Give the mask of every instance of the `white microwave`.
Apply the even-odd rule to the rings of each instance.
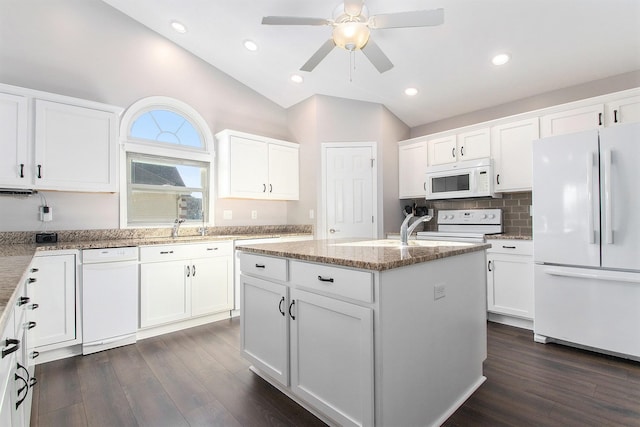
[[[433,166],[427,168],[425,186],[427,200],[449,199],[456,198],[501,197],[501,195],[494,192],[493,172],[492,161],[488,158],[476,159],[478,160],[461,161],[449,164]]]

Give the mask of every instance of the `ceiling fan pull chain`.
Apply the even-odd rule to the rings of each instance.
[[[355,67],[353,59],[354,52],[350,50],[349,55],[350,60],[349,69],[349,78],[350,84],[352,81],[352,69],[356,68]]]

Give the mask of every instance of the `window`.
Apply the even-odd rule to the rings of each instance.
[[[209,193],[211,185],[211,153],[207,150],[212,144],[212,137],[207,125],[199,114],[189,106],[174,99],[163,97],[150,97],[134,103],[122,117],[121,133],[126,155],[122,165],[125,172],[121,175],[122,182],[121,201],[121,223],[130,226],[165,226],[172,223],[177,218],[196,223],[208,222],[211,200]]]

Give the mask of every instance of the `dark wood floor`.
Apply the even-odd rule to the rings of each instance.
[[[248,365],[239,355],[239,321],[234,319],[141,341],[136,344],[91,355],[52,362],[37,366],[38,385],[35,389],[32,414],[32,426],[236,426],[320,426],[324,424],[265,382],[248,371]],[[471,426],[640,426],[640,364],[556,345],[534,343],[530,331],[488,323],[488,357],[484,367],[488,380],[444,425],[449,427]]]

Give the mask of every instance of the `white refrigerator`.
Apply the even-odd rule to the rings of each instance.
[[[640,123],[620,125],[608,128],[540,139],[533,142],[533,223],[535,307],[534,326],[535,340],[541,342],[552,340],[575,344],[636,359],[640,357]]]

